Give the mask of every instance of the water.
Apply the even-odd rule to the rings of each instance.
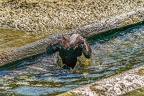
[[[67,70],[59,68],[56,63],[56,55],[49,56],[45,54],[43,54],[34,58],[30,59],[26,59],[16,63],[12,66],[0,68],[0,95],[13,95],[18,96],[22,95],[35,96],[44,96],[44,95],[48,96],[48,95],[52,96],[69,90],[75,88],[80,87],[80,86],[94,82],[122,72],[142,65],[144,64],[144,26],[140,25],[139,25],[120,32],[116,32],[116,33],[104,38],[101,38],[97,41],[89,40],[93,52],[92,55],[92,64],[88,66],[84,67],[81,67],[77,66],[74,72]]]

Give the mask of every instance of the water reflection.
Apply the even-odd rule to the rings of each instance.
[[[136,28],[134,27],[126,30],[120,33],[111,36],[116,38],[110,39],[109,41],[103,42],[106,41],[101,39],[97,42],[93,42],[91,46],[92,50],[93,50],[92,57],[93,62],[90,66],[84,67],[78,67],[76,68],[76,72],[72,72],[68,70],[61,69],[57,66],[57,62],[56,55],[49,56],[45,54],[44,54],[33,59],[24,60],[9,67],[0,69],[0,94],[9,94],[28,95],[32,96],[45,95],[54,95],[74,88],[90,83],[94,82],[101,79],[106,78],[113,75],[132,68],[139,66],[144,64],[144,26],[137,26]]]

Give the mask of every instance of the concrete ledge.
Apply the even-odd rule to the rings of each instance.
[[[71,90],[63,94],[57,95],[60,96],[116,96],[124,94],[130,91],[132,91],[139,88],[144,87],[144,65],[139,67],[138,68],[132,69],[128,71],[122,73],[118,75],[113,76],[109,78],[101,80],[91,84],[89,84],[85,86]]]
[[[103,21],[95,22],[93,23],[80,28],[79,30],[78,30],[80,34],[83,34],[83,36],[88,37],[95,34],[109,30],[112,30],[113,29],[122,27],[136,23],[144,20],[144,8],[140,8],[140,9],[135,10],[137,11],[133,11],[126,13],[124,13],[120,15],[110,18],[102,20]]]
[[[87,38],[87,37],[91,36],[95,34],[98,34],[105,31],[115,29],[113,28],[118,28],[133,24],[139,22],[143,21],[144,19],[144,8],[140,8],[140,9],[126,13],[121,14],[121,15],[106,19],[105,19],[101,21],[92,23],[88,25],[81,27],[77,29],[64,32],[63,33],[63,34],[56,36],[48,37],[44,39],[26,45],[21,47],[13,48],[1,51],[0,52],[0,66],[1,66],[8,63],[25,58],[31,56],[39,54],[44,52],[47,50],[45,50],[48,45],[49,41],[52,39],[62,35],[65,34],[79,33],[80,34]]]

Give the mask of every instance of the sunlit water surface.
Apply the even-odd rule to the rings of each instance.
[[[90,40],[89,43],[91,43],[91,47],[93,51],[92,55],[92,59],[93,63],[90,66],[82,67],[77,66],[75,69],[76,71],[74,72],[67,70],[59,68],[56,63],[55,55],[49,56],[45,54],[35,57],[37,58],[23,60],[11,66],[3,68],[0,68],[0,95],[11,95],[13,94],[14,96],[18,95],[18,96],[22,95],[35,96],[44,95],[48,96],[48,95],[52,96],[69,90],[75,88],[79,87],[83,85],[91,83],[113,75],[116,74],[120,73],[129,69],[137,67],[144,64],[144,26],[140,25],[141,26],[137,26],[133,27],[121,32],[117,32],[109,37],[101,38],[97,41]],[[111,38],[110,40],[108,39]]]

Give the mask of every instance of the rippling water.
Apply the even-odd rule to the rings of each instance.
[[[55,95],[80,86],[94,82],[104,78],[106,78],[115,74],[117,74],[127,70],[144,64],[144,26],[140,25],[141,26],[136,26],[120,32],[117,32],[111,36],[100,39],[96,42],[97,41],[89,41],[90,43],[93,42],[92,43],[91,47],[93,51],[92,56],[92,64],[88,66],[84,67],[81,67],[77,66],[74,72],[67,70],[59,68],[56,63],[56,55],[49,56],[45,54],[35,57],[37,58],[30,59],[26,59],[16,63],[12,66],[7,67],[3,68],[0,68],[0,94],[2,95],[6,94],[11,95],[27,95],[31,96],[48,95]],[[113,38],[114,39],[109,39],[109,38]]]

